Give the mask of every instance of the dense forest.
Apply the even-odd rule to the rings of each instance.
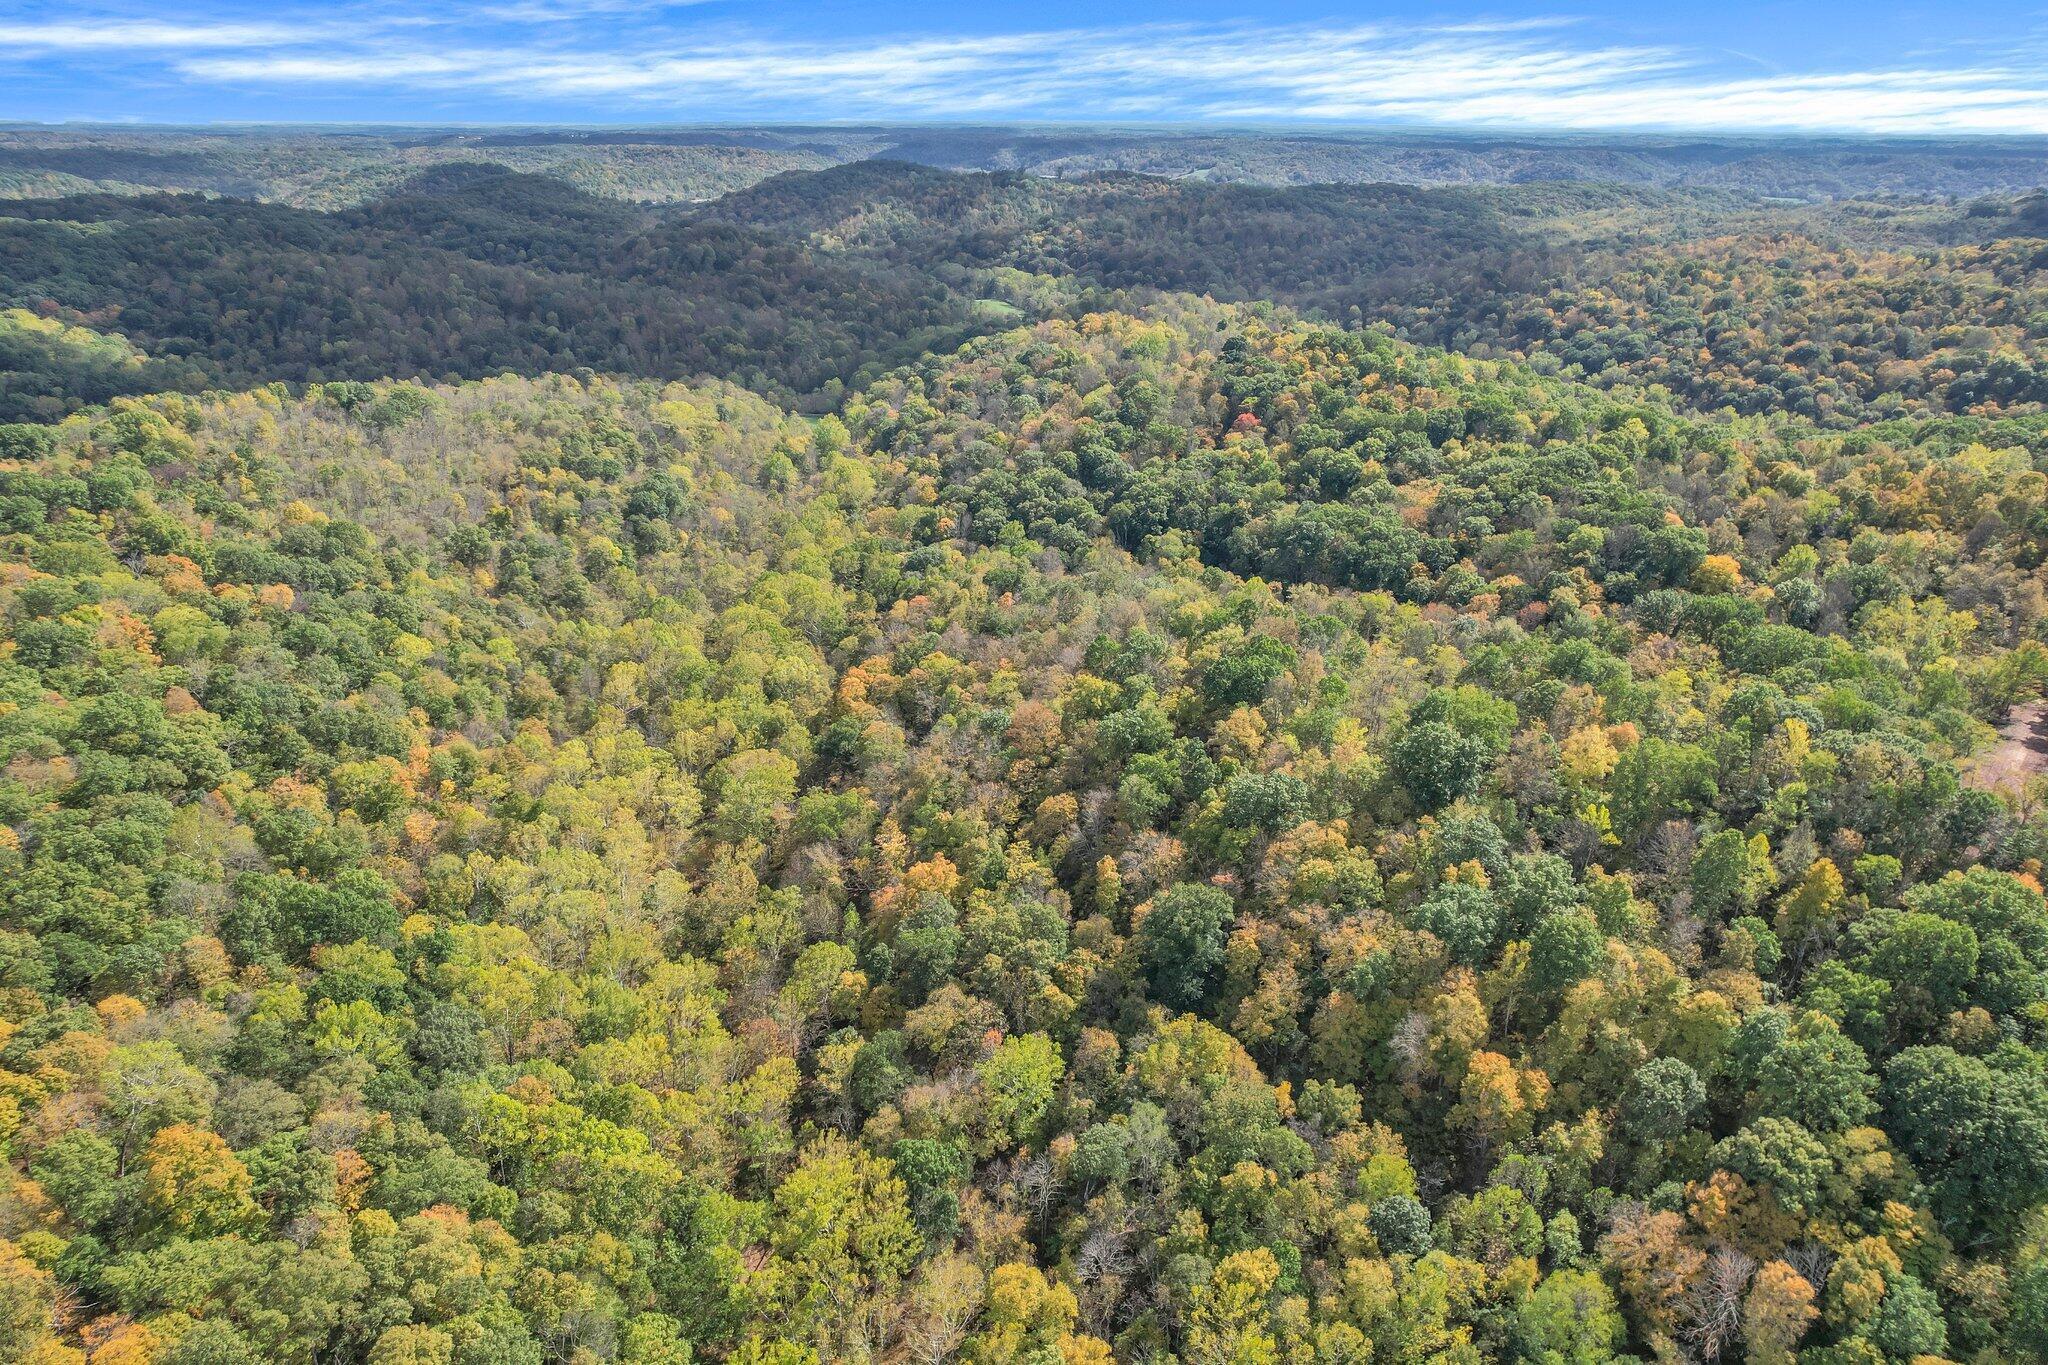
[[[884,144],[874,134],[848,130],[651,132],[634,135],[587,132],[351,130],[343,133],[299,129],[171,132],[112,129],[0,129],[0,200],[79,194],[203,193],[324,210],[352,208],[397,190],[415,176],[451,164],[488,164],[558,179],[595,196],[648,203],[709,200],[780,172],[816,169],[870,154]]]
[[[765,226],[827,244],[863,247],[894,261],[956,260],[1123,287],[1192,291],[1232,300],[1279,300],[1347,321],[1385,321],[1413,340],[1557,363],[1601,384],[1660,385],[1694,406],[1853,421],[1918,412],[2039,408],[2048,390],[2048,194],[1973,203],[1935,217],[1882,204],[1845,204],[1826,214],[1770,212],[1745,199],[1610,186],[1538,185],[1499,190],[1376,185],[1270,189],[1107,176],[1062,183],[1015,174],[965,177],[873,160],[807,176],[778,177],[707,207],[706,218]],[[1872,221],[1886,207],[1909,225],[1888,235]]]
[[[827,410],[889,366],[997,326],[1135,305],[1159,291],[1282,304],[1348,326],[1382,324],[1404,338],[1482,356],[1511,357],[1613,389],[1664,392],[1696,412],[1783,413],[1839,427],[1907,416],[2038,411],[2048,398],[2048,196],[1777,206],[1728,190],[1554,183],[1492,187],[1336,185],[1278,188],[1108,174],[1061,181],[1014,172],[962,174],[875,158],[813,172],[782,174],[699,207],[648,208],[591,196],[557,179],[474,164],[441,166],[362,206],[337,213],[196,196],[80,196],[11,202],[0,215],[0,309],[28,315],[0,322],[0,419],[46,419],[120,393],[398,377],[454,378],[581,369],[665,379],[718,375],[811,411]]]
[[[1792,139],[1781,137],[1482,135],[1409,130],[1385,133],[1258,133],[943,128],[896,134],[883,144],[882,155],[957,170],[1020,170],[1058,178],[1111,171],[1275,186],[1381,182],[1435,185],[1555,182],[1698,187],[1798,199],[1900,194],[1960,196],[2021,193],[2040,187],[2048,170],[2048,140],[2033,138]]]
[[[182,130],[82,124],[0,126],[0,198],[76,193],[205,192],[322,209],[349,207],[389,191],[412,174],[453,161],[480,161],[561,178],[593,193],[645,202],[710,199],[771,175],[880,156],[953,170],[1024,171],[1057,179],[1108,172],[1269,185],[1389,182],[1434,185],[1558,182],[1699,187],[1805,201],[1874,195],[1965,196],[2024,193],[2048,181],[2048,139],[1566,135],[1499,136],[1416,131],[1390,132],[1042,128],[930,125],[913,128],[836,123],[824,126],[547,128],[212,127]]]
[[[443,167],[339,212],[171,193],[19,200],[1,216],[0,526],[0,1360],[46,1365],[825,1365],[1478,1365],[1479,1361],[1915,1365],[2048,1361],[2048,778],[1991,781],[1993,729],[2048,690],[2048,230],[2039,196],[1775,206],[1715,187],[1263,185],[958,173],[866,160],[772,178],[696,209],[625,203],[501,167]]]
[[[737,390],[511,378],[453,389],[350,385],[137,403],[7,435],[6,939],[9,1297],[16,1348],[60,1356],[50,1337],[177,1360],[834,1359],[1605,1359],[1622,1350],[1853,1360],[2032,1352],[2043,1340],[2028,1208],[2048,1190],[2048,1087],[2035,1046],[2048,991],[2040,816],[1957,780],[1984,718],[2042,682],[2041,422],[1931,421],[1840,436],[1699,423],[1501,365],[1190,305],[1012,332],[892,375],[815,423]]]
[[[395,375],[462,377],[581,368],[676,377],[717,372],[782,397],[832,388],[972,328],[974,308],[926,273],[846,256],[725,224],[656,217],[537,176],[466,165],[438,170],[363,208],[333,214],[195,196],[91,196],[15,202],[0,219],[0,301],[66,326],[60,336],[0,321],[0,417],[49,417],[116,392]],[[109,365],[102,353],[125,341],[148,362],[130,373]],[[116,334],[99,344],[71,343],[76,328]]]

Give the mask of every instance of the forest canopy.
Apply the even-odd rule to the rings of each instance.
[[[1726,188],[1552,182],[1503,186],[1352,184],[1265,187],[1107,173],[1062,181],[1012,172],[964,175],[890,159],[770,177],[701,206],[648,207],[595,196],[557,178],[484,164],[435,162],[364,204],[335,212],[194,195],[88,195],[0,202],[0,308],[116,338],[147,363],[121,367],[0,325],[0,419],[48,420],[119,393],[401,377],[430,380],[583,369],[656,379],[726,378],[818,413],[892,366],[1015,322],[1142,306],[1160,291],[1284,305],[1326,320],[1480,356],[1513,358],[1607,388],[1661,394],[1694,411],[1784,415],[1836,427],[1909,416],[2038,412],[2048,400],[2048,194],[1949,202],[1876,198],[1794,207]]]
[[[21,200],[0,215],[0,373],[11,414],[0,441],[0,1359],[47,1365],[978,1362],[1343,1365],[1677,1361],[1870,1365],[2048,1359],[2048,787],[1993,784],[1983,751],[2048,688],[2048,417],[2041,408],[2038,202],[1776,208],[1631,186],[1275,188],[957,174],[875,162],[769,180],[702,209],[660,212],[499,169],[454,169],[342,213],[182,195]]]

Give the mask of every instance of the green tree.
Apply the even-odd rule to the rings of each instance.
[[[1874,1112],[1876,1083],[1863,1050],[1824,1015],[1810,1012],[1801,1015],[1757,1066],[1750,1105],[1753,1112],[1793,1120],[1814,1133],[1827,1133],[1859,1125]]]
[[[1649,1142],[1669,1141],[1685,1132],[1708,1099],[1705,1085],[1692,1067],[1677,1058],[1662,1057],[1651,1060],[1633,1074],[1622,1108],[1622,1120],[1630,1132]]]
[[[1605,956],[1606,938],[1591,914],[1579,908],[1550,911],[1538,923],[1530,938],[1529,986],[1544,996],[1557,996],[1593,974]]]
[[[1934,1207],[1947,1226],[1966,1234],[2003,1232],[2011,1227],[2018,1213],[2048,1194],[2048,1094],[2037,1071],[1999,1068],[1984,1058],[1964,1055],[1944,1046],[1923,1046],[1904,1050],[1886,1064],[1881,1095],[1886,1127],[1929,1187]]]
[[[1591,1365],[1616,1359],[1626,1338],[1625,1326],[1610,1290],[1597,1275],[1587,1271],[1559,1270],[1545,1277],[1521,1302],[1514,1316],[1514,1339],[1521,1358],[1549,1365]]]
[[[1235,912],[1229,893],[1216,886],[1181,882],[1161,893],[1138,924],[1136,932],[1140,958],[1153,994],[1164,1003],[1183,1010],[1198,1009],[1224,956],[1225,928]]]
[[[976,1070],[986,1104],[984,1145],[990,1152],[1032,1141],[1040,1134],[1054,1103],[1065,1068],[1058,1046],[1042,1032],[1006,1039]]]
[[[1499,906],[1488,888],[1461,882],[1448,882],[1436,888],[1412,912],[1415,927],[1429,931],[1442,941],[1454,961],[1476,967],[1486,960],[1500,932],[1501,918]]]

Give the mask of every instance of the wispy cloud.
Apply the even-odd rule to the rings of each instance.
[[[714,0],[485,0],[477,8],[481,14],[515,23],[540,24],[561,24],[603,17],[616,17],[658,14],[663,11],[714,2]]]
[[[283,47],[307,41],[312,35],[303,27],[267,22],[242,22],[200,23],[117,18],[68,20],[48,22],[0,22],[0,48],[14,48],[17,55],[60,52],[181,51]]]
[[[1061,116],[1258,121],[1394,122],[1505,127],[2048,133],[2048,49],[2024,39],[1999,55],[1961,49],[1953,66],[1919,58],[1911,68],[1730,74],[1724,61],[1673,46],[1599,42],[1584,25],[1555,17],[1449,23],[1267,26],[1166,24],[986,34],[803,40],[722,25],[679,27],[661,0],[481,0],[437,23],[395,11],[357,11],[348,25],[67,19],[0,24],[0,46],[21,54],[114,51],[148,55],[164,74],[208,88],[350,94],[426,91],[457,105],[464,94],[609,110],[628,116],[759,116],[831,118]]]

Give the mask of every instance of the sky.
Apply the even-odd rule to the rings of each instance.
[[[1542,130],[2048,134],[2048,4],[1669,3],[1659,0],[1481,8],[1416,0],[1381,4],[1188,0],[947,0],[444,0],[440,3],[191,0],[174,5],[123,0],[0,0],[0,121],[654,124],[672,122],[1099,122]]]

